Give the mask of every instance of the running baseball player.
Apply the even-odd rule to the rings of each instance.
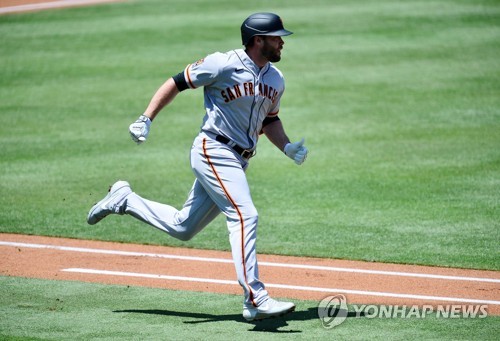
[[[213,53],[187,66],[183,71],[167,80],[155,93],[145,111],[129,128],[132,139],[139,144],[147,139],[151,124],[161,110],[171,102],[180,91],[204,87],[204,98],[205,114],[201,129],[192,146],[190,159],[192,169],[196,178],[183,208],[179,210],[171,206],[145,199],[132,191],[128,181],[118,181],[110,188],[109,193],[90,210],[87,220],[91,226],[110,214],[127,214],[165,232],[175,238],[186,241],[192,238],[222,212],[226,216],[231,248],[238,281],[244,291],[243,317],[249,321],[284,315],[296,309],[294,303],[277,301],[271,298],[259,277],[256,253],[256,241],[258,214],[252,200],[245,172],[251,158],[255,153],[259,135],[263,134],[299,166],[305,161],[308,152],[303,140],[291,143],[285,132],[279,117],[280,101],[285,88],[283,76],[273,63],[279,63],[284,42],[282,37],[293,33],[285,29],[279,16],[272,13],[256,13],[251,15],[242,23],[241,30],[242,42],[245,48],[222,53]]]

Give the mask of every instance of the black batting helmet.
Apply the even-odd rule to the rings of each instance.
[[[271,13],[256,13],[251,15],[242,23],[241,27],[241,31],[242,41],[243,45],[247,45],[251,38],[257,35],[278,36],[286,36],[291,34],[294,32],[289,31],[284,28],[283,23],[281,19],[278,15]]]

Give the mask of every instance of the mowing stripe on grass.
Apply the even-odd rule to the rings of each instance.
[[[479,304],[485,304],[500,305],[500,301],[490,300],[482,300],[465,298],[447,297],[421,295],[368,291],[353,290],[334,288],[327,288],[278,284],[266,283],[266,287],[306,291],[311,291],[329,293],[342,293],[369,296],[400,298],[406,298],[420,300],[425,300],[468,303]],[[165,275],[115,271],[102,270],[78,268],[69,268],[60,270],[66,272],[92,274],[101,275],[134,277],[169,280],[221,284],[238,285],[238,281],[223,280],[204,278]]]
[[[437,275],[431,274],[374,270],[359,269],[353,268],[345,268],[325,266],[306,265],[300,264],[292,264],[269,262],[259,262],[259,266],[264,266],[316,270],[355,273],[395,276],[450,280],[481,282],[500,283],[500,279],[456,276]],[[126,256],[160,258],[206,262],[217,263],[233,263],[233,259],[215,258],[210,258],[190,256],[185,256],[165,254],[110,250],[61,246],[55,245],[23,243],[0,241],[0,246],[8,246],[34,248],[47,249],[52,249],[64,251],[89,253],[93,253]]]

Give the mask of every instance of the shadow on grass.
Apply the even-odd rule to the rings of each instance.
[[[298,311],[293,312],[281,317],[249,322],[244,319],[241,314],[220,315],[200,313],[165,310],[158,310],[154,309],[148,310],[137,309],[123,310],[115,310],[114,313],[133,313],[171,316],[190,319],[196,319],[194,320],[187,320],[183,323],[190,324],[194,324],[215,322],[228,321],[233,321],[255,326],[248,331],[283,333],[300,333],[303,331],[297,330],[278,330],[281,328],[288,326],[288,321],[302,321],[315,320],[319,320],[317,306],[306,310]],[[357,316],[355,312],[348,312],[346,317],[352,318]]]

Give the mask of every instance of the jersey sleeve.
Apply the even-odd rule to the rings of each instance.
[[[280,108],[280,104],[281,98],[285,90],[285,85],[284,78],[282,74],[279,70],[275,69],[277,76],[280,80],[281,84],[281,89],[277,90],[279,91],[278,95],[274,100],[271,106],[267,115],[267,117],[273,117],[278,115]]]
[[[220,73],[220,65],[221,53],[214,53],[203,58],[194,63],[190,64],[185,68],[183,73],[186,82],[189,88],[194,89],[203,86],[209,85],[213,83],[217,78]]]
[[[268,113],[267,117],[273,117],[278,115],[279,113],[280,105],[281,93],[277,99],[276,99],[274,103],[270,109],[269,113]]]

